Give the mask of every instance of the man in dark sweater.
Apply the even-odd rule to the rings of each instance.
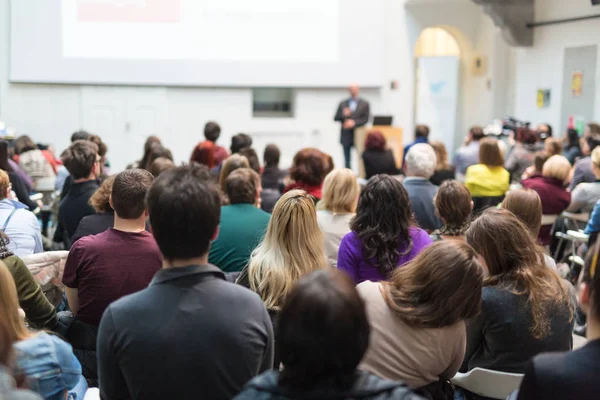
[[[250,379],[262,372],[273,368],[273,331],[269,316],[259,296],[245,288],[226,281],[224,272],[207,262],[211,241],[216,238],[221,211],[221,196],[218,188],[211,180],[209,171],[204,166],[192,165],[177,168],[164,172],[155,181],[147,196],[147,204],[154,237],[164,257],[163,269],[156,273],[148,288],[112,303],[103,314],[98,333],[98,360],[100,395],[106,399],[122,399],[126,398],[155,399],[180,398],[229,399],[234,397]]]
[[[82,218],[95,213],[94,209],[89,204],[89,200],[99,186],[97,180],[101,171],[101,158],[98,154],[98,147],[95,143],[85,140],[78,140],[71,145],[62,155],[62,161],[73,179],[73,183],[68,193],[60,203],[58,212],[59,222],[64,230],[63,241],[66,249],[70,249],[72,242],[71,237],[75,232]]]

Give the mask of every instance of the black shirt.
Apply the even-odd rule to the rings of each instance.
[[[39,206],[29,198],[29,192],[23,180],[19,177],[17,173],[12,171],[7,173],[14,192],[17,197],[18,201],[24,204],[28,207],[30,211],[34,211]]]
[[[101,398],[106,399],[132,398],[137,399],[231,399],[240,391],[245,383],[262,372],[273,368],[273,330],[269,316],[260,297],[250,290],[226,281],[224,273],[212,265],[191,266],[159,270],[148,288],[112,303],[106,310],[100,323],[97,349]]]
[[[370,179],[372,176],[380,174],[396,175],[403,174],[402,170],[397,168],[394,156],[391,150],[380,150],[368,149],[363,152],[362,156],[365,169],[366,179]]]
[[[68,193],[59,205],[59,221],[64,230],[64,243],[66,249],[70,249],[72,244],[71,239],[83,217],[90,215],[95,213],[94,209],[89,205],[89,200],[99,186],[97,180],[91,180],[80,183],[73,183]]]
[[[283,182],[286,176],[289,175],[289,171],[280,169],[276,166],[265,166],[262,173],[261,178],[262,189],[272,189],[281,191],[283,187],[284,183]]]
[[[600,398],[600,353],[600,340],[594,340],[583,347],[572,352],[543,354],[535,357],[528,367],[519,392],[518,400],[557,399],[566,400],[570,399],[577,400],[591,400]]]
[[[81,220],[76,231],[72,237],[72,243],[75,243],[79,239],[86,236],[95,235],[104,232],[109,229],[114,227],[114,212],[111,212],[94,214],[86,216]]]
[[[455,179],[455,170],[452,166],[451,168],[447,169],[436,170],[430,179],[430,182],[437,186],[440,186],[443,182],[447,180],[451,180]]]

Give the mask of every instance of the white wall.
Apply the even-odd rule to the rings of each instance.
[[[566,127],[560,127],[561,121],[561,105],[563,77],[564,53],[565,48],[592,45],[600,45],[600,19],[534,28],[534,46],[529,48],[516,49],[515,104],[515,112],[518,117],[530,120],[533,123],[550,122],[558,132]],[[592,7],[590,1],[537,0],[535,9],[536,21],[542,21],[575,17],[598,14],[600,7]],[[536,105],[536,95],[538,89],[552,89],[551,107],[539,110]],[[594,119],[600,120],[600,85],[597,85]],[[600,75],[600,62],[597,71]],[[600,82],[598,76],[595,82]]]
[[[85,129],[100,134],[109,146],[109,157],[117,170],[141,156],[142,144],[146,136],[155,134],[163,138],[166,146],[172,149],[178,162],[186,160],[195,144],[202,139],[202,127],[207,120],[216,120],[223,128],[221,144],[228,147],[231,136],[238,132],[245,132],[254,136],[257,150],[260,154],[266,143],[276,141],[282,148],[283,164],[289,164],[294,153],[302,146],[316,146],[332,154],[337,165],[342,165],[343,160],[339,137],[339,125],[333,122],[334,107],[347,95],[344,88],[296,90],[295,117],[278,119],[252,117],[251,89],[247,88],[196,88],[126,87],[63,85],[29,85],[8,83],[9,34],[8,0],[0,0],[0,119],[38,141],[54,143],[59,152],[68,145],[70,134],[77,129]],[[384,69],[385,83],[382,89],[363,90],[363,96],[371,102],[372,114],[394,114],[395,124],[405,129],[404,142],[412,141],[414,123],[415,73],[414,47],[422,30],[431,26],[449,27],[455,33],[463,51],[458,125],[455,143],[460,143],[468,127],[473,124],[484,124],[509,108],[510,101],[498,93],[508,87],[509,64],[493,60],[508,59],[509,49],[501,42],[499,33],[485,14],[469,0],[434,0],[422,5],[404,7],[406,0],[385,0],[385,52]],[[469,68],[474,52],[489,56],[488,74],[480,77],[471,76]],[[394,80],[400,81],[399,89],[391,90],[389,83]],[[365,54],[365,62],[369,62],[370,54]],[[488,79],[492,86],[488,90]]]

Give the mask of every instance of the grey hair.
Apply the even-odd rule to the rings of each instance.
[[[418,143],[411,147],[406,156],[406,168],[407,176],[416,176],[428,179],[434,174],[437,163],[436,155],[432,147],[428,144],[422,143]]]

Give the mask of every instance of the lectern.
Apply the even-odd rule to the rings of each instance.
[[[371,127],[362,127],[355,129],[355,146],[357,150],[359,159],[359,177],[365,178],[365,172],[362,157],[365,146],[365,140],[369,131],[375,130],[381,132],[386,139],[387,143],[387,148],[391,149],[394,155],[398,169],[402,166],[403,148],[403,132],[401,128],[389,126],[373,126]]]

